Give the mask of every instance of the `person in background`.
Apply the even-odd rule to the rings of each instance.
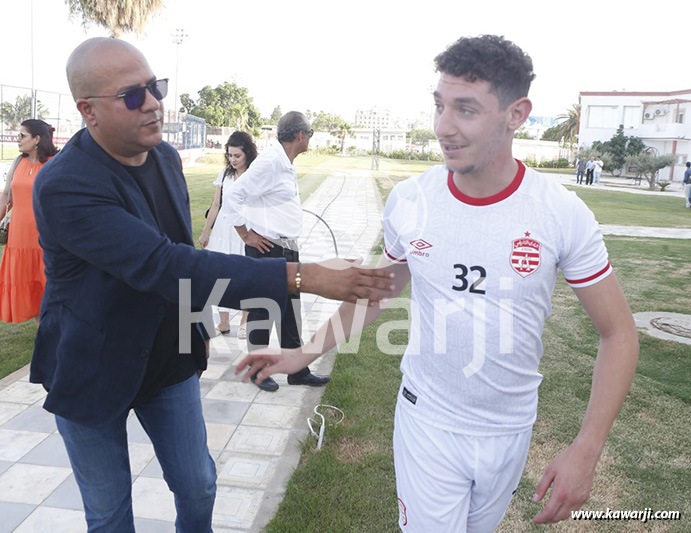
[[[686,202],[685,208],[691,208],[691,162],[686,162],[686,169],[683,180],[684,186],[684,194]]]
[[[300,112],[292,111],[282,116],[277,125],[277,141],[260,155],[249,170],[231,186],[228,197],[237,210],[244,205],[245,209],[245,220],[237,214],[234,224],[238,233],[246,245],[246,256],[262,260],[279,257],[290,263],[299,263],[298,239],[302,230],[302,209],[297,179],[297,169],[294,161],[298,155],[307,151],[313,131],[306,116]],[[291,302],[285,308],[280,321],[276,326],[281,347],[294,348],[302,346],[300,293],[290,296]],[[268,309],[250,309],[248,320],[249,327],[248,346],[249,351],[268,346],[273,323],[269,328],[265,324],[269,321]],[[288,376],[288,385],[324,386],[330,381],[329,377],[312,373],[306,365]],[[263,390],[274,393],[279,387],[274,379],[268,378],[258,386]]]
[[[586,168],[586,157],[581,157],[576,163],[576,174],[577,184],[582,184]]]
[[[587,161],[586,166],[586,185],[592,185],[593,181],[593,172],[595,164],[594,157],[592,157]]]
[[[245,255],[245,244],[235,229],[231,219],[234,213],[232,202],[225,198],[231,186],[247,169],[257,156],[257,149],[254,141],[248,133],[236,130],[228,139],[225,146],[225,155],[226,167],[220,171],[215,182],[216,190],[199,242],[202,248],[212,251],[241,255]],[[229,313],[228,308],[218,308],[220,320],[217,328],[222,335],[230,332]],[[237,338],[241,340],[246,339],[246,324],[248,312],[243,310]]]
[[[596,160],[593,162],[593,166],[592,170],[593,174],[593,181],[595,185],[599,185],[600,181],[600,177],[603,169],[603,162],[600,156],[597,156]]]
[[[43,120],[31,119],[22,122],[17,139],[21,158],[14,169],[12,176],[8,176],[5,189],[0,197],[0,220],[6,215],[8,198],[12,198],[9,207],[12,211],[10,229],[0,268],[0,322],[19,323],[34,318],[38,321],[40,305],[46,282],[42,252],[32,204],[32,195],[34,180],[44,164],[59,151],[53,143],[53,128]]]

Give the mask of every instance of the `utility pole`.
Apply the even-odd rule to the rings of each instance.
[[[179,127],[178,114],[178,84],[179,62],[179,47],[188,36],[182,28],[177,28],[173,34],[171,35],[173,44],[176,44],[176,57],[175,80],[175,87],[173,107],[176,126],[177,129]],[[170,120],[169,118],[168,136],[168,141],[170,136]],[[176,132],[176,142],[177,140],[177,130]],[[170,118],[170,110],[169,112],[169,116]]]
[[[373,142],[372,157],[371,170],[379,170],[379,165],[380,143],[380,129],[373,129]]]
[[[31,0],[30,7],[30,38],[31,42],[30,47],[31,61],[31,92],[30,115],[30,119],[36,119],[37,109],[35,85],[34,74],[34,28],[33,5],[33,0]]]

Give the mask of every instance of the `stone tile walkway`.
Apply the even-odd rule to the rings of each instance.
[[[243,384],[234,374],[235,365],[244,355],[245,346],[232,335],[213,338],[210,365],[200,380],[210,450],[217,464],[218,488],[213,523],[215,533],[258,532],[270,521],[282,498],[288,481],[300,458],[300,442],[309,436],[306,421],[319,401],[324,389],[287,386],[285,375],[276,377],[281,389],[274,393],[267,393],[250,384]],[[57,432],[53,416],[41,408],[45,394],[42,387],[28,383],[28,366],[0,381],[0,533],[80,533],[86,531],[82,503],[61,438]],[[374,181],[365,173],[339,171],[327,179],[304,204],[305,208],[323,218],[333,231],[340,257],[366,257],[381,237],[381,200]],[[165,483],[151,443],[133,414],[128,421],[128,439],[131,458],[133,505],[137,533],[169,533],[174,531],[175,510],[172,496]],[[332,237],[325,224],[312,214],[305,212],[301,257],[303,261],[315,261],[335,255]],[[339,303],[303,294],[303,335],[307,337],[336,310]],[[330,373],[334,354],[326,354],[310,367],[320,373]],[[234,335],[241,317],[237,312],[231,321]]]

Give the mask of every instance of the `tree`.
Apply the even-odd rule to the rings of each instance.
[[[610,140],[605,142],[595,141],[592,145],[592,149],[601,154],[607,153],[610,155],[609,162],[604,166],[604,170],[611,172],[616,175],[619,175],[626,161],[627,156],[634,156],[642,152],[646,147],[642,140],[636,137],[628,137],[624,135],[624,126],[620,124],[614,135]]]
[[[118,38],[125,32],[132,31],[138,34],[142,33],[150,17],[162,10],[164,6],[164,0],[66,0],[71,18],[80,18],[84,27],[89,23],[94,23],[107,29],[111,32],[111,37]]]
[[[514,137],[516,139],[525,139],[529,140],[533,138],[532,137],[524,127],[521,127],[515,132]]]
[[[23,121],[31,118],[31,95],[16,96],[15,103],[8,102],[4,102],[0,108],[0,115],[3,122],[7,125],[9,130],[18,130]],[[39,119],[43,119],[47,116],[49,112],[38,99],[36,102],[36,115]]]
[[[279,120],[282,116],[282,113],[280,105],[277,105],[274,109],[269,119],[269,123],[272,124],[277,124]]]
[[[542,136],[540,140],[547,141],[551,141],[560,142],[561,140],[559,126],[553,126],[544,131]]]
[[[339,115],[327,113],[321,111],[311,120],[312,128],[316,131],[331,132],[339,129],[341,123],[345,122],[343,118]]]
[[[434,131],[430,129],[413,129],[406,134],[408,138],[412,144],[421,147],[422,152],[425,152],[425,147],[427,147],[430,141],[434,141],[436,138]]]
[[[345,150],[345,142],[346,136],[352,133],[351,125],[343,120],[342,120],[335,129],[331,131],[331,135],[336,137],[340,139],[340,153],[343,154]]]
[[[340,143],[340,152],[344,154],[345,148],[345,138],[352,133],[352,126],[339,115],[327,113],[320,111],[316,116],[312,113],[308,111],[314,117],[311,121],[312,127],[315,131],[323,131],[328,132],[333,136],[339,139]]]
[[[195,103],[188,93],[183,93],[180,97],[180,103],[181,105],[180,112],[191,114],[191,110],[195,107]]]
[[[636,155],[630,155],[625,158],[625,163],[634,169],[636,173],[648,182],[649,190],[654,190],[658,182],[658,174],[660,170],[675,163],[676,159],[673,155],[656,156],[649,153],[642,152]]]
[[[186,112],[195,116],[205,119],[208,124],[213,126],[230,127],[240,130],[250,130],[257,136],[259,128],[262,124],[259,112],[254,105],[247,88],[240,87],[235,83],[224,82],[215,88],[207,85],[198,91],[199,97],[195,102],[186,92],[181,97],[181,104]]]
[[[567,110],[567,113],[557,116],[557,120],[563,120],[556,127],[555,134],[558,140],[562,141],[564,146],[571,147],[576,141],[580,122],[581,104],[573,104],[571,109]]]

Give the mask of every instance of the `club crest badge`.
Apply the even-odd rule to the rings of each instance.
[[[529,232],[525,232],[525,237],[518,239],[512,241],[512,250],[510,260],[511,266],[515,272],[524,278],[536,271],[539,267],[541,262],[541,243],[531,238]]]

